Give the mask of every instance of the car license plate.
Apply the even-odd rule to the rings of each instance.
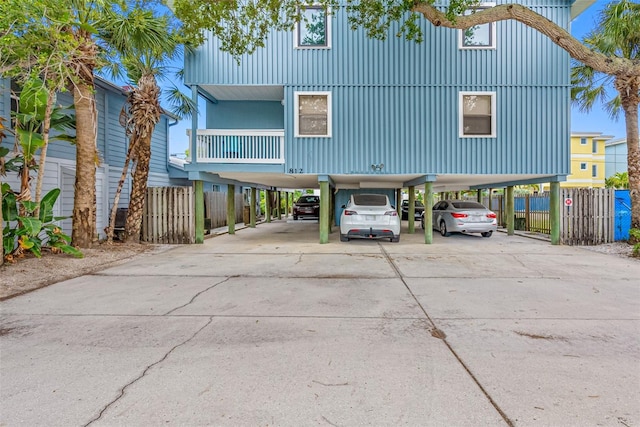
[[[376,220],[376,216],[374,215],[366,215],[366,220],[369,221],[374,221]]]
[[[475,216],[471,216],[470,219],[474,222],[482,222],[482,218],[481,216],[473,215]]]

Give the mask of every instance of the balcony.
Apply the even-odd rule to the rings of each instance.
[[[197,131],[197,163],[243,163],[266,164],[284,164],[284,130],[236,130],[202,129]]]

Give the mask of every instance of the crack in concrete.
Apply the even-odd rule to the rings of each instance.
[[[478,386],[480,390],[509,427],[514,427],[514,423],[506,414],[494,400],[488,392],[482,385],[470,369],[453,348],[446,338],[446,334],[436,326],[434,321],[427,312],[407,283],[401,273],[399,268],[395,264],[382,244],[378,243],[383,254],[389,264],[395,272],[397,276],[402,282],[418,306],[425,316],[432,327],[431,334],[434,338],[440,339],[445,345],[474,382]]]
[[[190,301],[180,306],[174,308],[169,311],[162,316],[166,316],[172,313],[193,303],[197,297],[215,287],[223,283],[236,276],[230,276],[221,281],[216,283],[209,287],[197,293],[192,297]]]
[[[166,360],[174,350],[186,344],[192,340],[204,329],[212,323],[213,319],[211,316],[207,323],[200,328],[187,339],[171,348],[161,359],[147,366],[139,376],[128,383],[121,388],[119,394],[110,402],[106,406],[100,410],[99,414],[84,425],[86,427],[101,419],[104,413],[113,405],[125,395],[126,389],[140,380],[145,377],[148,372],[155,366]]]

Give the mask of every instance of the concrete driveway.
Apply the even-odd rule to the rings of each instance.
[[[545,242],[497,233],[489,239],[458,234],[447,238],[435,235],[433,245],[425,245],[421,229],[416,235],[403,234],[400,243],[368,241],[341,243],[335,227],[328,244],[319,245],[317,222],[281,220],[209,239],[202,245],[182,246],[93,274],[70,280],[0,303],[0,426],[159,426],[355,426],[465,426],[494,425],[541,426],[640,426],[640,262],[573,247],[553,246]]]

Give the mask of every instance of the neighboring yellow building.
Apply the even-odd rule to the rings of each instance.
[[[585,188],[605,188],[605,142],[614,136],[591,132],[577,132],[571,134],[571,172],[566,181],[560,182],[560,186],[566,188],[574,188],[578,187]],[[549,184],[543,184],[543,191],[549,191]]]

